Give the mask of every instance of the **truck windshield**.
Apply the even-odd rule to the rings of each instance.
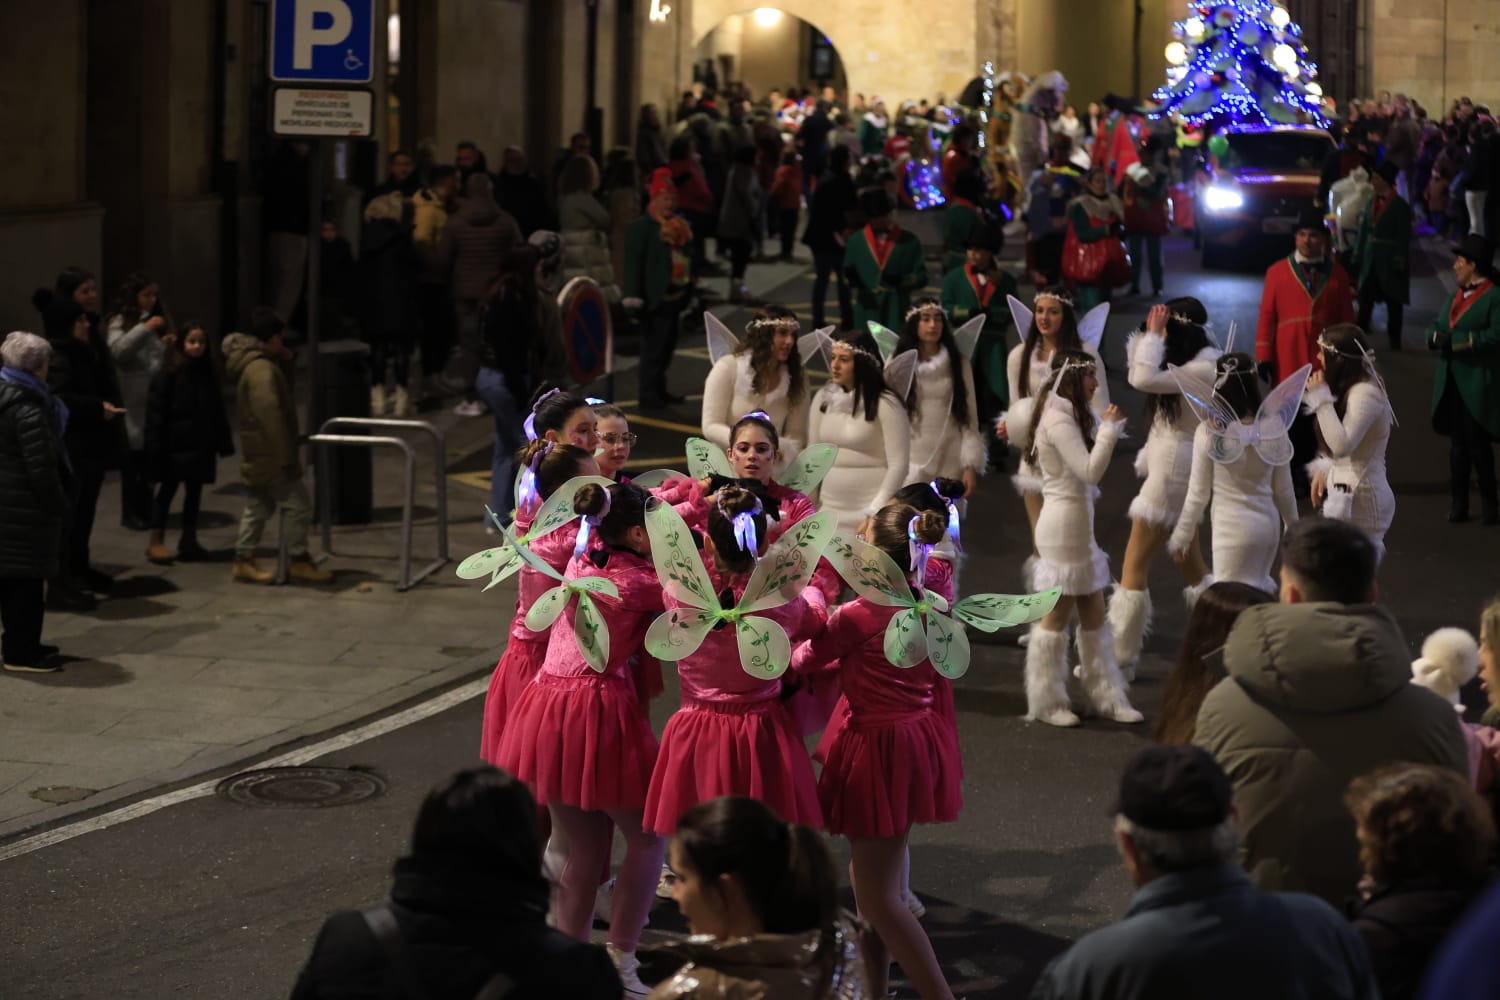
[[[1225,135],[1230,146],[1220,158],[1220,167],[1226,170],[1317,171],[1321,168],[1330,150],[1334,148],[1329,137],[1322,132],[1267,132],[1232,134]]]

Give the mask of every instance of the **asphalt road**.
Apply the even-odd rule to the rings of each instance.
[[[421,722],[330,754],[317,763],[366,770],[384,779],[385,793],[360,804],[324,809],[256,809],[209,796],[0,863],[8,917],[0,943],[0,995],[11,997],[203,997],[246,1000],[286,996],[326,912],[376,903],[384,894],[392,859],[402,851],[420,798],[437,779],[475,761],[481,703],[475,699]],[[927,926],[959,996],[1024,997],[1041,965],[1070,940],[1117,917],[1131,894],[1109,835],[1109,810],[1119,766],[1147,737],[1147,729],[1094,722],[1069,732],[1022,722],[1021,652],[1012,636],[976,644],[973,666],[956,688],[965,759],[965,811],[956,824],[918,829],[913,835],[913,885],[928,904]],[[1425,419],[1433,361],[1412,349],[1381,359],[1401,420],[1389,456],[1399,508],[1380,585],[1414,647],[1434,627],[1453,623],[1473,628],[1479,606],[1496,588],[1500,530],[1444,524],[1446,455]],[[963,589],[1010,590],[1027,546],[1023,509],[1007,482],[992,473],[968,515]],[[1106,478],[1098,511],[1099,538],[1117,568],[1129,529],[1124,513],[1135,491],[1130,452],[1141,443],[1140,400],[1122,386],[1123,342],[1150,303],[1139,299],[1120,301],[1104,347],[1114,391],[1133,419],[1132,432]],[[1233,318],[1249,337],[1259,297],[1258,273],[1197,273],[1185,240],[1170,241],[1167,293],[1200,296],[1221,328]],[[1159,620],[1132,696],[1150,719],[1183,623],[1178,579],[1164,556],[1153,570]],[[641,426],[640,457],[680,456],[682,434],[665,423],[697,424],[696,405],[690,404]],[[1444,293],[1419,253],[1407,340],[1416,343]],[[707,361],[684,357],[672,370],[677,391],[698,392]],[[682,926],[671,903],[653,912],[651,933],[668,933]],[[805,305],[809,281],[798,277],[774,298]],[[670,687],[653,712],[659,730],[676,701]]]

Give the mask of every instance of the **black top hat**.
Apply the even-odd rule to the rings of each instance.
[[[1222,768],[1204,749],[1194,746],[1152,746],[1141,751],[1127,763],[1121,778],[1117,812],[1136,825],[1158,831],[1198,830],[1217,826],[1230,816],[1232,804],[1232,787]]]
[[[996,227],[989,225],[976,225],[971,228],[965,243],[966,249],[975,249],[984,250],[994,253],[999,253],[1004,245],[1003,235]]]
[[[1327,229],[1324,214],[1317,206],[1308,206],[1299,213],[1296,223],[1296,230],[1313,229],[1317,230],[1327,236]]]
[[[1477,234],[1470,233],[1459,243],[1453,246],[1454,256],[1461,256],[1475,263],[1480,273],[1488,277],[1493,273],[1494,248],[1488,239]]]

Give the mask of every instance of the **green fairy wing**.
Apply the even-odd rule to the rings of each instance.
[[[647,511],[645,521],[651,544],[652,560],[664,592],[675,601],[690,606],[669,609],[656,619],[648,629],[645,640],[646,651],[660,660],[679,660],[697,650],[708,633],[725,615],[703,561],[686,524],[670,505],[658,502]]]
[[[971,595],[960,600],[953,607],[953,616],[963,622],[983,631],[992,633],[1000,629],[1029,624],[1038,621],[1052,610],[1060,596],[1060,589],[1054,589],[1027,595],[981,594]]]
[[[888,555],[876,547],[858,538],[836,534],[827,547],[825,555],[844,580],[861,596],[879,605],[892,607],[915,608],[917,604],[905,575]]]
[[[966,673],[970,662],[971,650],[969,641],[962,625],[945,615],[934,611],[926,616],[927,629],[926,633],[927,655],[935,670],[949,679],[957,679]]]
[[[912,668],[928,657],[928,645],[922,628],[921,613],[914,607],[897,613],[889,622],[884,635],[884,653],[888,661],[898,668]]]
[[[577,609],[574,619],[574,630],[575,644],[587,664],[597,673],[603,673],[608,663],[610,646],[608,629],[587,587],[576,591],[578,600]],[[614,589],[612,581],[597,579],[601,583],[608,583]]]
[[[724,451],[701,437],[689,437],[686,442],[686,453],[689,475],[696,480],[716,474],[735,479],[735,474]]]
[[[767,618],[753,615],[741,617],[735,624],[738,649],[742,669],[752,677],[769,680],[779,677],[789,668],[791,657],[791,645],[784,628],[779,623]]]
[[[520,541],[525,542],[533,541],[546,535],[575,519],[578,515],[573,511],[574,497],[578,489],[590,483],[598,484],[606,488],[612,484],[612,480],[599,476],[580,476],[567,481],[552,494],[539,508],[527,533]]]
[[[670,479],[680,477],[682,473],[669,469],[654,469],[641,474],[631,476],[631,483],[644,489],[655,489],[663,485]]]
[[[824,512],[804,519],[791,526],[761,557],[736,607],[737,611],[745,614],[768,610],[786,604],[800,594],[813,577],[819,561],[836,531],[836,520],[831,512]]]
[[[488,590],[516,573],[522,565],[521,559],[508,544],[474,553],[463,560],[456,568],[455,573],[460,579],[471,580],[490,575],[490,581],[483,589]]]
[[[823,443],[813,445],[804,450],[790,463],[779,481],[784,487],[809,495],[818,488],[835,462],[838,454],[838,449],[835,445]]]

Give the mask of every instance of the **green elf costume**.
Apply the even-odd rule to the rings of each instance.
[[[1412,238],[1413,213],[1409,204],[1396,193],[1395,182],[1398,172],[1396,164],[1386,161],[1378,165],[1372,178],[1374,196],[1361,215],[1349,270],[1355,275],[1358,301],[1358,325],[1366,331],[1370,331],[1374,304],[1384,302],[1387,307],[1387,327],[1391,349],[1400,350],[1404,308],[1409,301],[1409,255]]]
[[[1428,330],[1428,348],[1441,351],[1436,373],[1432,406],[1433,430],[1450,438],[1450,522],[1468,521],[1470,472],[1474,471],[1481,499],[1483,523],[1490,525],[1500,524],[1500,500],[1498,496],[1492,443],[1500,436],[1500,290],[1494,285],[1493,247],[1485,238],[1471,233],[1455,249],[1454,270],[1462,283]]]
[[[1018,294],[1018,284],[1014,276],[998,267],[995,258],[1003,246],[1003,235],[993,226],[979,226],[972,231],[967,241],[965,262],[947,273],[941,289],[940,302],[956,327],[980,314],[986,315],[986,322],[972,356],[975,389],[979,404],[979,420],[982,425],[990,423],[1008,408],[1007,355],[1007,331],[1013,323],[1006,297]]]
[[[864,192],[860,202],[867,224],[849,235],[844,258],[844,268],[854,289],[854,317],[856,330],[865,331],[871,321],[891,329],[899,329],[904,325],[912,294],[927,285],[927,275],[923,248],[918,236],[900,229],[893,219],[894,203],[882,189]]]
[[[981,175],[969,169],[959,173],[954,179],[952,196],[945,207],[942,221],[943,261],[944,275],[964,265],[971,234],[987,223],[979,204],[984,195],[984,183]]]

